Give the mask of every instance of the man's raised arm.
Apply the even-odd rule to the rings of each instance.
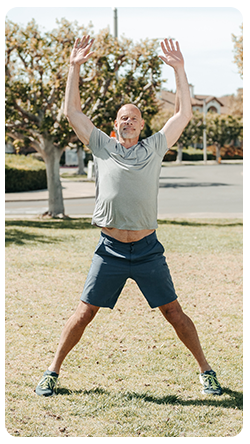
[[[184,61],[178,42],[176,42],[176,49],[172,40],[165,39],[161,44],[162,50],[164,55],[159,56],[165,63],[174,68],[176,81],[176,88],[177,100],[176,102],[177,108],[174,115],[167,122],[162,129],[166,137],[168,148],[170,148],[178,140],[184,129],[191,119],[192,117],[192,112],[191,101],[188,82],[186,76],[184,68]]]
[[[92,56],[93,52],[89,52],[94,40],[90,40],[89,36],[84,36],[81,40],[77,39],[74,45],[70,58],[70,67],[67,81],[65,97],[65,107],[64,112],[70,124],[81,141],[86,145],[89,143],[89,139],[94,126],[90,119],[82,113],[81,106],[79,88],[79,80],[80,66],[88,60]]]

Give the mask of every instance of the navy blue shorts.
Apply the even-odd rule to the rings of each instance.
[[[113,308],[128,278],[134,279],[152,309],[174,301],[177,297],[167,263],[164,254],[164,248],[158,240],[155,232],[136,242],[126,243],[121,242],[101,232],[100,240],[96,248],[90,269],[84,287],[81,297],[81,301],[100,307],[106,307]]]

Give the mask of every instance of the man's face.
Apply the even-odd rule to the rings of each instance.
[[[139,109],[135,105],[129,104],[123,106],[118,112],[116,121],[115,122],[115,126],[119,134],[119,138],[126,139],[134,139],[139,138],[140,133],[143,128],[144,124],[144,120],[143,120]]]

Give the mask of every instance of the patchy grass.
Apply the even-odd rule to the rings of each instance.
[[[69,220],[6,220],[6,428],[11,435],[22,437],[207,437],[236,436],[242,429],[242,222],[238,220],[177,220],[159,221],[158,236],[165,247],[167,258],[181,305],[196,324],[205,353],[218,376],[224,391],[220,398],[202,395],[197,365],[190,353],[177,338],[172,328],[164,319],[158,309],[150,309],[134,282],[129,279],[114,310],[101,309],[94,320],[88,327],[82,339],[64,361],[60,377],[61,383],[56,396],[49,398],[38,397],[34,392],[38,381],[50,363],[58,342],[62,327],[77,305],[99,235],[99,229],[92,228],[88,219]]]

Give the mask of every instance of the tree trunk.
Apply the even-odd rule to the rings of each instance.
[[[78,169],[77,174],[80,175],[84,175],[84,164],[83,155],[83,151],[82,147],[78,147],[77,151],[78,161]]]
[[[51,141],[44,140],[44,144],[43,155],[46,165],[47,178],[47,182],[49,195],[49,206],[47,214],[52,217],[65,217],[61,182],[60,179],[60,160],[63,150],[55,147]]]
[[[216,149],[216,159],[217,163],[219,163],[220,165],[221,161],[220,150],[220,145],[217,143],[215,143]]]
[[[178,144],[178,150],[176,162],[179,163],[183,162],[182,161],[182,160],[183,144],[181,143],[182,144]]]

